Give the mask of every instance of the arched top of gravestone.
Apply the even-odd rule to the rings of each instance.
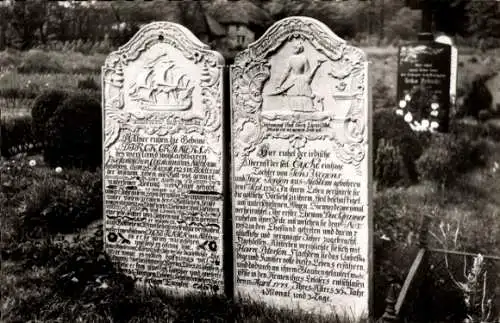
[[[140,129],[150,134],[171,135],[180,131],[206,133],[214,133],[221,127],[222,95],[222,73],[224,65],[224,57],[219,53],[212,50],[184,26],[170,22],[152,22],[144,26],[125,44],[108,56],[102,69],[103,108],[106,116],[106,134],[104,143],[106,148],[114,144],[123,128],[130,128],[131,120],[142,120],[143,124],[134,126],[136,130]]]
[[[247,49],[236,56],[234,61],[234,65],[243,65],[250,61],[264,59],[269,55],[276,51],[285,43],[291,39],[299,39],[309,41],[317,50],[325,55],[330,59],[334,61],[340,60],[348,53],[353,63],[363,63],[367,60],[366,55],[361,49],[348,45],[345,40],[336,35],[330,28],[323,23],[313,18],[302,16],[294,16],[280,20],[275,23],[257,40],[249,45]]]
[[[441,35],[440,35],[435,38],[435,42],[436,42],[452,46],[453,47],[454,47],[454,43],[452,38],[444,34],[443,34]]]
[[[111,53],[107,58],[105,62],[105,67],[115,67],[117,62],[127,65],[128,62],[136,60],[143,52],[155,45],[161,43],[165,43],[181,51],[185,57],[197,63],[204,61],[211,67],[220,66],[224,66],[224,58],[220,53],[210,50],[210,46],[204,43],[200,40],[188,29],[180,24],[163,21],[149,23],[141,27],[137,33],[125,44],[121,46],[118,50]]]
[[[360,49],[349,45],[321,22],[312,18],[296,16],[283,19],[271,26],[265,34],[236,56],[230,71],[233,119],[233,133],[244,133],[233,154],[241,160],[262,143],[265,138],[276,137],[292,139],[300,135],[305,140],[332,137],[339,142],[339,147],[351,147],[349,151],[339,148],[337,150],[344,160],[349,160],[354,165],[359,166],[365,155],[359,152],[367,141],[365,110],[369,102],[368,62],[366,54]],[[301,131],[287,127],[275,127],[276,123],[293,124],[306,121],[311,123],[324,124],[314,131]],[[334,132],[330,131],[330,124],[345,125],[345,131]],[[354,152],[352,144],[358,145],[359,149]]]
[[[371,259],[370,172],[371,110],[368,56],[360,49],[349,45],[321,22],[307,17],[291,17],[276,22],[265,34],[237,56],[230,70],[231,96],[232,181],[234,230],[236,236],[235,287],[238,297],[262,301],[271,306],[325,314],[332,313],[345,314],[347,321],[360,321],[368,315],[371,289]],[[345,212],[359,215],[356,232],[323,229],[327,226],[341,228],[332,222],[319,221],[327,208],[340,210],[340,204]],[[348,192],[327,189],[343,182],[350,186]],[[329,246],[335,240],[335,248],[316,249],[311,254],[309,246]],[[267,282],[262,285],[262,269],[269,273]],[[357,237],[353,240],[343,240],[343,237]],[[331,221],[336,216],[326,215]],[[337,247],[346,241],[346,247]]]

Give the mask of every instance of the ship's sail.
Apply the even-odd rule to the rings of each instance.
[[[147,110],[186,110],[190,108],[192,104],[192,94],[194,89],[186,73],[183,73],[182,69],[176,66],[175,62],[171,60],[159,60],[145,66],[144,70],[139,73],[136,82],[130,88],[129,94],[132,100],[141,102],[143,108]]]

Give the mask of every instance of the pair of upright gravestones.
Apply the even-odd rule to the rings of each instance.
[[[323,313],[334,312],[360,318],[368,315],[370,305],[371,255],[370,177],[371,172],[370,131],[371,114],[367,57],[360,49],[350,46],[319,21],[303,17],[290,17],[277,22],[259,39],[238,55],[230,69],[230,100],[224,100],[224,61],[219,53],[212,51],[183,26],[166,22],[157,22],[144,26],[130,41],[108,57],[103,68],[104,150],[104,177],[105,247],[112,260],[125,272],[145,284],[156,284],[179,293],[198,291],[235,294],[239,297],[263,301],[274,306],[303,309]],[[230,145],[224,129],[224,104],[230,105]]]

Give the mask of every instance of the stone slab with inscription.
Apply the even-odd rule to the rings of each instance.
[[[103,116],[105,121],[103,170],[105,249],[115,263],[126,273],[138,278],[139,283],[150,283],[181,292],[204,291],[223,292],[222,251],[223,202],[222,191],[222,85],[223,59],[221,55],[211,50],[182,25],[166,22],[155,22],[142,27],[129,42],[108,56],[102,70],[103,92]]]
[[[399,47],[398,62],[397,95],[398,106],[396,113],[402,116],[414,131],[447,132],[449,124],[450,98],[450,88],[452,49],[451,45],[429,41],[403,45]]]
[[[368,63],[364,52],[346,43],[321,22],[308,17],[290,17],[275,23],[263,36],[237,55],[231,68],[233,169],[232,174],[232,197],[235,244],[235,289],[237,295],[267,302],[272,305],[315,312],[345,314],[360,318],[369,313],[371,261],[370,175],[371,171],[369,149],[371,113],[369,94]]]

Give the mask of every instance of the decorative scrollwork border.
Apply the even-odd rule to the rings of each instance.
[[[315,49],[333,61],[347,59],[352,68],[349,72],[356,84],[354,90],[357,94],[353,98],[348,112],[344,119],[344,128],[346,132],[346,142],[341,142],[333,134],[329,136],[305,133],[300,135],[306,140],[330,138],[339,159],[345,163],[351,164],[358,168],[365,157],[368,138],[366,129],[367,117],[363,107],[369,103],[367,84],[368,72],[368,64],[366,54],[358,48],[348,45],[324,24],[312,18],[306,17],[289,17],[277,22],[267,30],[265,34],[236,56],[234,63],[231,67],[230,72],[232,103],[232,115],[233,161],[240,162],[236,166],[237,170],[249,156],[264,139],[269,138],[296,139],[297,134],[270,134],[262,124],[262,107],[263,101],[262,90],[270,75],[269,57],[290,39],[297,38],[308,41]],[[238,134],[246,125],[251,125],[251,135],[242,139]],[[286,121],[295,119],[295,115],[279,116]],[[317,120],[313,113],[304,118],[310,120]]]
[[[206,136],[221,137],[215,132],[222,126],[223,92],[222,86],[224,59],[220,53],[210,50],[209,46],[201,42],[191,31],[179,24],[168,22],[154,22],[144,26],[124,45],[108,56],[102,69],[102,101],[105,130],[104,135],[104,147],[105,164],[109,157],[108,148],[117,141],[123,128],[133,131],[144,130],[147,134],[168,135],[181,131],[196,132]],[[200,88],[203,116],[185,117],[175,112],[132,112],[125,110],[124,68],[131,62],[139,58],[142,53],[159,43],[166,43],[177,49],[189,60],[201,67],[201,78],[197,84]],[[132,120],[159,120],[155,124],[129,125]]]

